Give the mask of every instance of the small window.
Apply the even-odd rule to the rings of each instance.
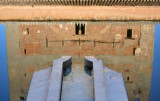
[[[78,35],[85,35],[85,24],[75,24],[75,34]]]
[[[133,54],[135,57],[135,54],[136,48],[133,48]]]
[[[128,29],[127,32],[127,38],[130,39],[132,38],[132,29]]]
[[[27,34],[29,34],[29,28],[27,28]]]
[[[81,24],[81,35],[85,35],[85,24]]]
[[[24,49],[24,53],[26,56],[27,52],[26,54],[26,49]]]
[[[48,39],[46,37],[46,47],[48,47]]]
[[[127,80],[128,82],[130,79],[128,75]]]
[[[79,33],[79,29],[80,25],[79,24],[75,24],[75,31],[77,36]]]

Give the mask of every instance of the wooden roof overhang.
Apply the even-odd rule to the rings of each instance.
[[[160,6],[160,0],[1,0],[0,3],[0,5],[33,5],[31,6],[36,5],[60,5],[67,6],[65,5],[80,6]]]
[[[107,21],[160,21],[160,6],[46,6],[42,5],[36,6],[19,6],[7,5],[5,6],[0,6],[0,21],[83,21],[94,21],[98,20]]]

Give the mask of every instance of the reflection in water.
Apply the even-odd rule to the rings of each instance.
[[[92,76],[87,75],[84,70],[84,66],[83,65],[75,64],[76,65],[72,65],[72,72],[68,75],[63,77],[62,93],[61,100],[62,101],[93,101],[94,97],[93,99],[93,80]]]
[[[84,68],[85,73],[89,75],[90,76],[92,76],[92,68],[88,67],[85,65]]]
[[[69,67],[64,68],[63,72],[63,76],[66,76],[70,74],[72,70],[72,65],[68,66]]]

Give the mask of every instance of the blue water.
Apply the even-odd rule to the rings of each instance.
[[[7,55],[6,44],[5,27],[4,25],[0,25],[0,101],[9,101],[9,89],[8,76],[7,61]]]
[[[152,79],[151,90],[150,97],[150,101],[160,101],[160,24],[156,24],[155,29],[155,33],[154,48],[154,53],[153,66]]]
[[[0,85],[0,101],[9,101],[9,89],[8,78],[7,61],[7,57],[6,42],[5,27],[4,25],[0,25],[0,82],[1,80]],[[160,101],[160,25],[156,24],[155,27],[155,32],[154,49],[154,55],[153,68],[152,79],[151,90],[150,97],[150,101]]]

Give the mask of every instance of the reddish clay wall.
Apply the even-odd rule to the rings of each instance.
[[[73,59],[73,63],[83,63],[85,56],[91,55],[95,57],[103,60],[103,64],[108,67],[119,72],[123,73],[128,95],[130,101],[134,101],[136,97],[138,90],[138,95],[141,101],[149,101],[150,88],[151,80],[152,68],[153,54],[154,32],[154,28],[155,24],[152,22],[102,22],[13,22],[15,23],[6,22],[7,51],[8,61],[9,82],[10,90],[10,97],[11,101],[18,101],[20,96],[26,98],[33,72],[46,68],[53,64],[53,60],[65,55],[70,55]],[[76,35],[75,24],[85,24],[85,35]],[[127,39],[127,31],[128,29],[132,30],[132,37]],[[78,31],[81,33],[82,29]]]

